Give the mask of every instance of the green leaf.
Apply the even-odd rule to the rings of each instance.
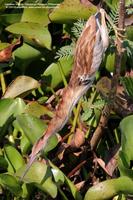
[[[62,59],[69,59],[69,56],[73,56],[73,46],[71,45],[67,45],[62,47],[56,52],[56,54],[55,58]]]
[[[133,115],[132,115],[130,116],[129,116],[123,119],[120,124],[120,129],[122,134],[121,137],[121,143],[123,155],[128,167],[130,167],[130,161],[133,160],[133,139],[132,134],[133,136],[132,132],[133,134]]]
[[[24,101],[22,99],[18,98],[14,99],[1,99],[0,102],[0,126],[3,126],[4,124],[11,115],[18,116],[16,115],[20,114],[24,111],[25,105]]]
[[[39,104],[38,102],[34,101],[29,103],[28,103],[25,108],[25,111],[23,112],[30,114],[31,114],[39,118],[40,117],[46,115],[50,117],[53,117],[53,113],[45,106]]]
[[[65,176],[65,182],[68,186],[74,198],[74,199],[78,200],[82,200],[82,196],[81,195],[78,191],[74,184]]]
[[[87,121],[92,115],[93,111],[92,109],[90,109],[86,110],[82,115],[81,118],[83,121]]]
[[[31,146],[31,144],[27,137],[26,138],[25,134],[22,134],[21,140],[20,143],[20,147],[22,154],[26,154],[30,148]]]
[[[15,80],[14,79],[11,83],[7,88],[5,93],[3,97],[4,98],[12,98],[20,96],[23,97],[25,96],[33,90],[39,87],[40,86],[39,82],[32,78],[28,76],[24,76],[24,75],[22,76],[18,76]]]
[[[14,67],[18,69],[16,70],[18,70],[23,74],[24,74],[26,69],[29,65],[29,64],[35,60],[40,59],[41,55],[41,52],[35,48],[32,47],[32,46],[25,43],[23,43],[23,45],[15,50],[14,52],[15,60],[15,65]]]
[[[81,18],[86,19],[88,19],[91,15],[96,13],[96,8],[92,3],[92,5],[88,7],[82,4],[81,4],[80,0],[72,0],[74,1],[68,0],[64,0],[63,3],[59,4],[53,11],[49,16],[51,21],[58,23],[72,23],[72,22]]]
[[[133,78],[129,77],[121,77],[120,80],[123,85],[125,90],[129,96],[133,99]]]
[[[24,165],[25,163],[21,155],[14,147],[10,145],[6,145],[5,147],[4,145],[4,151],[5,157],[8,163],[8,171],[10,172],[14,172]]]
[[[36,8],[31,8],[33,9],[29,8],[25,8],[22,15],[21,21],[24,22],[32,22],[41,24],[45,26],[48,25],[49,21],[50,23],[48,16],[48,9],[46,8],[38,8],[40,9]]]
[[[21,19],[22,14],[21,13],[13,14],[9,13],[11,14],[6,14],[0,15],[0,22],[5,25],[7,26],[7,25],[19,22]]]
[[[51,37],[49,32],[47,28],[42,25],[38,23],[28,22],[19,22],[21,23],[16,23],[11,25],[6,28],[6,30],[10,32],[15,34],[19,34],[24,36],[29,39],[36,42],[39,46],[48,48],[49,50],[51,47]]]
[[[62,171],[57,167],[49,160],[50,166],[53,168],[51,169],[54,179],[56,180],[54,181],[58,183],[59,182],[64,183],[64,179],[65,181],[64,176],[64,175]]]
[[[97,100],[93,103],[93,107],[101,110],[104,106],[105,104],[105,100],[99,99]]]
[[[0,174],[0,185],[2,185],[11,191],[11,193],[15,194],[17,196],[21,196],[22,192],[21,186],[16,179],[16,178],[8,174]]]
[[[24,175],[23,181],[27,183],[33,183],[39,188],[50,195],[53,198],[55,198],[57,194],[57,187],[53,181],[52,180],[52,174],[49,167],[47,167],[47,165],[41,162],[34,162],[33,164],[25,176]],[[17,171],[16,176],[19,176],[17,177],[21,178],[23,174],[23,172],[26,170],[26,166],[22,168]]]
[[[103,200],[112,199],[113,197],[122,193],[126,195],[132,195],[133,193],[133,180],[125,176],[123,176],[121,177],[116,179],[108,180],[102,182],[97,184],[89,189],[85,195],[85,196],[84,200]]]
[[[78,200],[82,200],[82,198],[80,194],[75,186],[63,173],[59,168],[58,170],[58,166],[57,168],[49,159],[49,163],[52,168],[52,172],[56,182],[57,182],[61,181],[59,182],[64,183],[65,180],[65,182],[68,186],[74,198],[74,199]]]
[[[71,73],[73,62],[73,58],[71,57],[67,58],[69,59],[65,58],[67,59],[62,59],[61,58],[60,63],[52,63],[45,71],[42,76],[43,79],[45,83],[52,87],[53,88],[57,87],[62,81],[62,77],[60,72],[59,67],[62,67],[62,70],[65,76],[67,76]],[[46,85],[45,86],[46,88]]]
[[[6,160],[3,156],[0,155],[0,169],[5,170],[7,170],[8,164]]]
[[[20,126],[23,131],[23,132],[29,140],[31,143],[32,144],[33,144],[41,137],[43,133],[46,129],[47,126],[46,125],[43,121],[36,117],[29,114],[22,114],[17,116],[16,120],[19,126]]]
[[[24,133],[30,142],[32,144],[33,144],[44,134],[47,127],[47,126],[43,121],[36,117],[32,115],[28,114],[20,114],[22,115],[18,115],[15,122],[13,123],[16,129],[21,132]],[[56,135],[53,135],[48,141],[47,145],[44,150],[45,153],[48,152],[54,148],[58,143],[58,139]]]
[[[14,55],[16,59],[17,58],[21,59],[21,63],[24,59],[26,62],[30,60],[30,62],[40,57],[41,57],[41,53],[40,51],[25,43],[23,43],[23,45],[19,48],[14,51]]]

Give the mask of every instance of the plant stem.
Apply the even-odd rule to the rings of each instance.
[[[68,139],[68,144],[71,140],[72,134],[74,133],[76,126],[78,118],[80,111],[82,101],[81,98],[77,106],[77,109],[74,110],[74,116],[75,114],[74,118],[71,130],[70,132],[71,134]]]
[[[61,74],[64,85],[66,87],[68,84],[63,71],[62,66],[60,62],[61,61],[58,62],[59,66],[58,64],[60,73]]]
[[[0,73],[0,79],[2,90],[2,94],[4,94],[6,90],[6,86],[5,79],[3,73]]]

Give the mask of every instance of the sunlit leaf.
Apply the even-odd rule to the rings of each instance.
[[[122,137],[121,142],[121,143],[123,155],[128,166],[130,167],[130,161],[132,161],[133,159],[133,147],[132,149],[133,143],[133,139],[132,135],[133,131],[133,115],[132,115],[130,116],[129,116],[123,119],[120,124],[120,129],[122,134],[121,139]]]
[[[47,165],[41,162],[34,162],[33,164],[25,176],[24,175],[23,181],[27,183],[33,183],[39,188],[50,195],[51,197],[55,198],[57,194],[57,188],[53,181],[52,180],[52,174],[49,167],[47,167]],[[16,176],[18,176],[20,178],[22,177],[23,173],[26,169],[26,166],[22,168],[17,171]]]
[[[132,179],[131,179],[126,176],[122,176],[122,177],[115,179],[103,181],[102,182],[97,184],[92,187],[86,192],[84,200],[102,200],[111,199],[115,196],[123,193],[124,194],[128,195],[129,194],[133,194],[133,183]]]
[[[7,119],[12,115],[16,116],[17,115],[23,112],[25,107],[25,104],[23,100],[19,98],[15,99],[1,99],[0,102],[0,126],[3,126]]]
[[[60,71],[59,67],[60,68],[61,67],[63,72],[65,76],[68,76],[70,73],[72,69],[73,62],[73,58],[71,57],[68,58],[59,60],[61,61],[57,63],[52,63],[44,72],[42,76],[43,79],[46,84],[52,87],[53,88],[57,87],[59,84],[60,83],[62,82],[62,77]],[[46,87],[45,83],[44,85]]]
[[[4,151],[5,157],[8,163],[8,171],[10,172],[14,172],[24,165],[25,162],[24,161],[21,155],[14,147],[10,145],[6,145],[5,147],[4,145]]]
[[[35,101],[31,101],[33,102],[28,103],[26,107],[25,108],[25,113],[31,114],[37,117],[42,117],[40,116],[48,115],[49,117],[53,117],[53,113],[45,106],[41,105],[37,102]]]
[[[20,114],[22,115],[18,115],[16,119],[19,125],[23,131],[23,132],[27,137],[31,143],[32,144],[34,144],[42,135],[42,134],[46,128],[47,127],[45,123],[43,121],[36,117],[29,114]]]
[[[51,13],[49,16],[51,21],[61,23],[71,23],[71,22],[82,18],[84,19],[88,19],[90,15],[95,14],[96,12],[96,8],[93,4],[89,7],[85,6],[86,5],[81,4],[80,0],[72,0],[74,1],[68,0],[64,0],[63,3],[59,4]]]
[[[20,96],[24,97],[25,96],[33,90],[39,87],[40,86],[39,82],[32,78],[33,77],[26,76],[22,75],[24,76],[18,76],[15,80],[14,79],[11,83],[7,88],[5,93],[3,97],[4,98],[12,98]]]
[[[36,8],[31,8],[33,9],[29,8],[25,8],[22,15],[21,21],[24,22],[32,22],[41,24],[45,26],[46,25],[50,22],[48,16],[48,8],[38,8],[40,9]]]
[[[82,200],[82,196],[81,195],[78,191],[74,184],[66,177],[68,176],[65,176],[65,182],[68,186],[71,191],[72,195],[73,195],[74,199],[78,200]]]
[[[36,42],[39,46],[48,48],[49,50],[51,47],[51,37],[49,32],[47,28],[38,23],[28,22],[19,22],[21,23],[16,23],[11,25],[6,28],[6,30],[12,33],[22,35]]]

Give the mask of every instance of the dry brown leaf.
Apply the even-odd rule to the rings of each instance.
[[[9,46],[4,49],[0,51],[0,62],[7,62],[11,59],[13,50],[21,45],[22,41],[22,38],[19,38],[17,41],[12,44],[9,45]]]
[[[74,135],[71,141],[70,146],[73,147],[79,148],[85,141],[85,133],[81,130],[78,128],[77,128],[75,133],[74,134]]]

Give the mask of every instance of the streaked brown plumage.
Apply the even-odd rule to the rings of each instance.
[[[64,89],[62,96],[62,99],[59,104],[54,117],[53,118],[50,122],[47,129],[44,133],[43,135],[35,144],[32,149],[32,154],[31,152],[30,160],[28,164],[27,169],[23,176],[24,176],[33,162],[40,153],[42,149],[46,146],[48,139],[55,133],[62,129],[63,127],[66,123],[71,113],[74,106],[78,101],[83,94],[89,89],[93,82],[95,77],[95,74],[99,67],[102,60],[102,56],[108,45],[108,41],[106,38],[102,38],[104,34],[108,38],[107,28],[106,27],[104,13],[103,9],[101,9],[95,16],[91,16],[87,22],[86,25],[83,30],[80,37],[77,42],[75,53],[74,65],[71,76],[68,86]],[[101,25],[99,21],[101,17]]]

